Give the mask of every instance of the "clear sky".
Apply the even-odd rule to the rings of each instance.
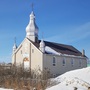
[[[25,29],[29,21],[29,16],[31,12],[31,4],[33,1],[34,5],[34,12],[36,16],[36,22],[39,28],[39,39],[43,38],[42,37],[42,33],[43,31],[44,40],[48,40],[48,41],[71,45],[78,49],[80,51],[82,51],[82,49],[85,49],[86,54],[90,59],[90,0],[0,0],[0,62],[11,62],[12,49],[14,42],[14,37],[18,38],[17,39],[17,45],[18,45],[22,42],[26,35],[26,33]]]

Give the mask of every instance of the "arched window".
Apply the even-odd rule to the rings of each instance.
[[[21,53],[22,55],[22,51],[21,49]]]
[[[79,66],[80,68],[82,64],[82,60],[80,58],[79,62]]]
[[[71,59],[71,64],[73,67],[74,63],[74,59]]]
[[[64,67],[66,63],[66,59],[64,57],[62,62],[63,64],[63,65]]]
[[[53,59],[53,66],[56,66],[56,60],[54,56]]]

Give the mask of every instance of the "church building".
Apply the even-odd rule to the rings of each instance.
[[[74,47],[70,45],[61,44],[53,42],[54,41],[48,42],[50,41],[44,41],[43,39],[41,40],[38,39],[38,31],[39,29],[37,25],[36,24],[35,19],[35,15],[33,11],[32,11],[30,15],[30,19],[29,23],[26,28],[26,36],[20,45],[17,47],[16,43],[14,43],[12,57],[12,64],[18,66],[20,65],[23,66],[24,69],[30,69],[35,70],[33,69],[38,69],[42,71],[46,70],[50,71],[50,72],[53,76],[57,76],[71,70],[83,68],[87,66],[87,57],[85,56],[85,52],[84,50],[81,52]]]

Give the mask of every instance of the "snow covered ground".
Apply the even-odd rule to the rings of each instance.
[[[86,68],[80,69],[67,72],[65,74],[61,75],[54,79],[54,81],[57,81],[59,83],[57,85],[50,87],[52,88],[45,89],[48,90],[90,90],[90,89],[88,89],[90,86],[90,67],[88,67]]]

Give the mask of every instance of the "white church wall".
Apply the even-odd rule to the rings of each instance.
[[[34,69],[32,70],[37,69],[38,70],[39,68],[42,72],[43,65],[42,60],[43,62],[43,55],[41,51],[32,44],[31,47],[31,69]]]
[[[28,46],[30,46],[28,41],[25,39],[18,48],[18,50],[16,50],[15,54],[13,54],[14,57],[16,53],[16,60],[15,58],[16,64],[17,65],[23,65],[25,57],[26,58],[28,58],[29,63],[30,61],[29,55],[30,49],[30,47]],[[14,60],[13,59],[13,61],[14,61]]]
[[[16,54],[13,54],[12,57],[12,64],[15,64],[16,58]]]
[[[87,66],[87,63],[86,58],[77,57],[63,56],[56,55],[44,54],[43,67],[46,69],[50,70],[50,73],[56,75],[57,77],[57,75],[65,73],[67,71],[73,70],[76,69],[83,68]],[[55,58],[55,60],[53,63],[53,59]]]
[[[36,49],[36,45],[35,47],[31,42],[26,39],[25,39],[18,48],[18,49],[15,53],[14,55],[13,53],[12,60],[13,65],[15,60],[16,62],[17,67],[19,65],[27,65],[23,63],[25,62],[23,61],[27,61],[26,60],[26,57],[29,63],[29,65],[28,66],[32,69],[40,69],[42,72],[43,64],[42,65],[43,58],[43,54],[37,47]],[[15,55],[16,55],[16,56],[15,57]],[[24,60],[24,59],[25,59],[25,60]]]

